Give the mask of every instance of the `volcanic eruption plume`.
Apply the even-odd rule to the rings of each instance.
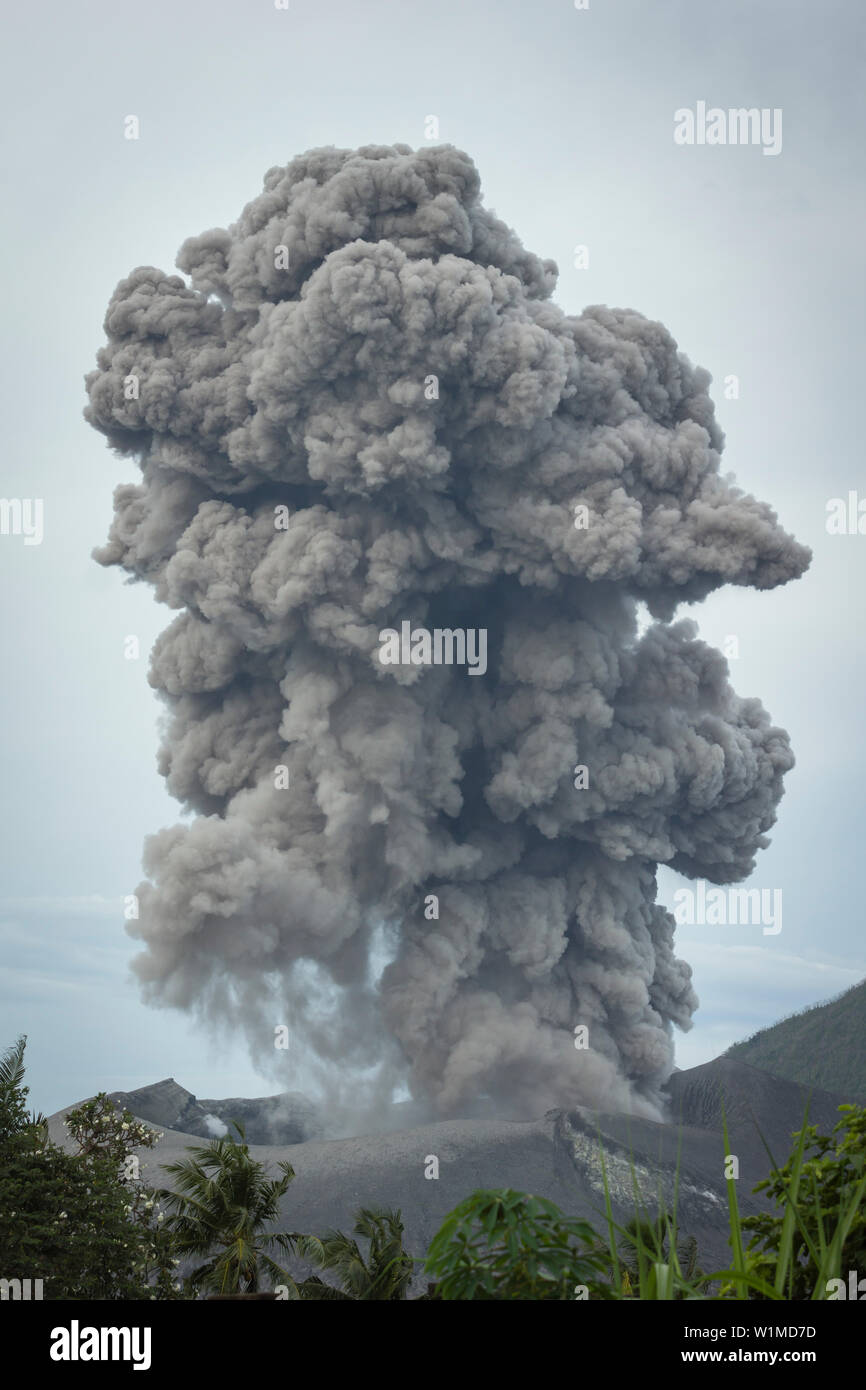
[[[474,163],[454,147],[424,148],[317,149],[270,173],[235,225],[186,240],[176,263],[190,280],[140,267],[118,285],[105,316],[106,342],[88,379],[88,421],[141,466],[142,483],[117,487],[111,536],[96,558],[147,582],[178,615],[153,647],[150,679],[167,706],[159,764],[170,791],[196,817],[148,838],[135,932],[145,943],[135,965],[149,999],[247,1027],[261,1054],[281,1022],[335,1087],[391,1086],[401,1077],[433,1113],[448,1114],[481,1095],[512,1115],[577,1103],[654,1115],[673,1064],[672,1025],[687,1028],[697,1003],[688,966],[674,956],[672,916],[655,902],[657,863],[722,884],[747,876],[772,824],[792,752],[758,701],[733,693],[725,660],[674,613],[725,583],[771,588],[803,573],[810,553],[778,527],[775,513],[718,473],[722,443],[704,371],[689,364],[665,328],[633,311],[594,307],[573,318],[549,302],[557,275],[483,205]],[[427,660],[422,636],[437,631],[486,633],[486,668]],[[410,632],[415,659],[384,663],[382,634]],[[384,938],[391,961],[377,980],[370,952]],[[639,632],[640,600],[655,621]]]

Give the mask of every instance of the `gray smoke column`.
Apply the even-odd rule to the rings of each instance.
[[[447,1114],[482,1096],[514,1115],[577,1102],[653,1115],[673,1064],[673,1025],[688,1029],[696,1001],[689,967],[674,956],[672,916],[655,902],[657,864],[724,884],[747,875],[773,821],[792,752],[760,704],[731,690],[725,660],[674,612],[727,582],[767,589],[801,575],[810,553],[778,527],[776,514],[718,472],[722,445],[704,370],[691,366],[665,328],[633,311],[593,307],[571,318],[549,301],[557,274],[483,206],[474,163],[454,147],[317,149],[270,173],[233,227],[186,240],[176,263],[190,280],[141,267],[118,285],[105,316],[106,342],[88,379],[88,421],[141,466],[142,483],[118,487],[109,541],[96,558],[147,582],[178,615],[154,646],[150,678],[168,710],[159,764],[171,793],[197,816],[147,840],[136,968],[150,999],[249,1029],[261,1060],[281,1022],[336,1096],[385,1094],[401,1075],[433,1113]],[[416,628],[487,629],[487,672],[473,676],[465,665],[382,664],[379,632]],[[369,954],[384,925],[392,961],[377,982]],[[589,1028],[589,1050],[575,1048],[576,1026]],[[639,633],[639,600],[656,621]],[[588,787],[575,788],[576,766],[586,766]]]

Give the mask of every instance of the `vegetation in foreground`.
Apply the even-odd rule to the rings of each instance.
[[[187,1158],[164,1168],[174,1180],[173,1189],[152,1189],[141,1183],[137,1150],[153,1148],[162,1135],[100,1095],[66,1115],[74,1153],[50,1142],[43,1117],[27,1111],[24,1081],[24,1037],[0,1059],[0,1280],[42,1279],[44,1299],[159,1300],[273,1293],[290,1301],[405,1300],[415,1275],[427,1278],[427,1300],[820,1300],[844,1297],[849,1270],[866,1271],[866,1108],[846,1104],[831,1136],[805,1123],[794,1139],[791,1155],[760,1184],[776,1210],[740,1219],[734,1178],[727,1179],[731,1259],[726,1269],[703,1272],[695,1238],[677,1228],[676,1212],[647,1212],[636,1199],[634,1219],[622,1226],[615,1221],[605,1178],[605,1207],[599,1226],[569,1216],[545,1199],[509,1189],[473,1192],[447,1216],[422,1262],[405,1252],[400,1211],[360,1208],[352,1235],[332,1230],[320,1236],[274,1230],[295,1171],[283,1162],[275,1179],[251,1156],[243,1132],[189,1149]],[[286,1262],[320,1271],[295,1278]]]

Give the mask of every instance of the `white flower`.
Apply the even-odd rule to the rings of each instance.
[[[59,1219],[67,1219],[67,1213],[64,1211],[59,1214]]]
[[[126,1131],[130,1128],[129,1124],[125,1122],[121,1124],[121,1130]]]

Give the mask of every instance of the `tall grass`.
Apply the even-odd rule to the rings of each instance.
[[[640,1197],[634,1162],[630,1165],[635,1196],[635,1219],[626,1226],[619,1225],[614,1217],[603,1147],[600,1141],[606,1239],[615,1296],[645,1300],[746,1300],[753,1296],[776,1301],[790,1300],[799,1244],[805,1244],[814,1273],[811,1300],[827,1299],[829,1282],[844,1276],[841,1266],[843,1247],[861,1206],[866,1200],[866,1173],[840,1198],[839,1211],[831,1222],[822,1205],[819,1180],[806,1167],[807,1113],[791,1158],[779,1242],[771,1257],[772,1281],[757,1274],[744,1235],[734,1176],[726,1177],[731,1266],[707,1273],[683,1267],[682,1253],[685,1243],[678,1229],[676,1196],[679,1183],[679,1157],[676,1171],[673,1210],[668,1212],[660,1198],[657,1212],[651,1216]],[[727,1121],[723,1109],[723,1131],[726,1156],[731,1152]],[[764,1140],[775,1172],[779,1168]],[[768,1263],[765,1250],[762,1263]]]

